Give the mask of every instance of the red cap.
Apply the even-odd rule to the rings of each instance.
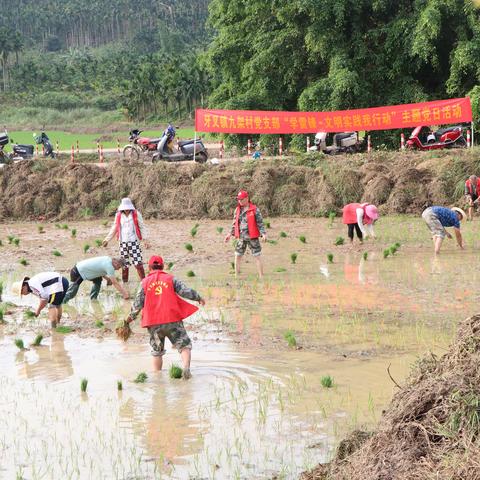
[[[150,268],[155,265],[163,266],[164,264],[164,262],[162,257],[157,255],[154,255],[150,257],[148,264]]]
[[[242,190],[238,192],[237,197],[238,200],[244,199],[248,197],[248,192],[244,191],[246,190]]]

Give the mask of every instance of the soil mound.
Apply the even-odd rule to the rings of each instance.
[[[302,473],[301,480],[424,480],[428,479],[457,480],[479,480],[480,473],[480,314],[467,319],[460,324],[456,340],[445,355],[439,358],[431,354],[418,361],[414,367],[406,383],[394,397],[390,405],[384,413],[373,436],[358,431],[341,444],[331,464],[319,465],[314,471]]]
[[[185,163],[181,164],[156,163],[150,165],[113,162],[102,167],[87,163],[63,164],[56,160],[26,161],[0,168],[0,198],[3,206],[0,219],[72,219],[113,214],[121,198],[125,196],[131,197],[146,218],[223,218],[231,216],[235,205],[235,194],[240,189],[247,189],[265,216],[293,215],[308,216],[326,216],[332,211],[339,213],[344,205],[351,202],[366,201],[377,204],[383,213],[420,213],[427,205],[452,205],[462,198],[465,179],[472,173],[480,174],[476,151],[430,153],[390,152],[329,157],[312,155],[256,161],[232,161],[219,165]]]

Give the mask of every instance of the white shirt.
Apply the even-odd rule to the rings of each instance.
[[[357,222],[361,231],[362,231],[362,234],[366,237],[370,236],[375,237],[375,236],[373,228],[373,223],[364,225],[363,222],[363,218],[365,213],[363,208],[357,208],[356,210]]]
[[[119,238],[120,242],[133,242],[139,240],[137,236],[132,212],[128,216],[122,211],[120,219],[120,234]],[[143,241],[146,239],[147,231],[145,226],[142,215],[137,211],[138,224]],[[109,233],[105,239],[107,242],[111,240],[116,233],[116,218],[113,224]]]
[[[30,279],[27,282],[33,294],[43,299],[47,300],[53,293],[63,292],[62,276],[58,273],[54,272],[43,272],[34,276]]]

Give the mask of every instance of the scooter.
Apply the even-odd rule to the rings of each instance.
[[[123,149],[123,158],[137,161],[142,153],[156,153],[158,145],[162,137],[157,138],[141,137],[142,130],[134,129],[129,132],[129,142]]]
[[[178,150],[174,151],[174,140],[176,133],[175,128],[169,124],[163,134],[157,147],[157,153],[153,154],[152,162],[163,160],[169,162],[188,161],[194,159],[194,151],[195,153],[195,162],[204,163],[208,160],[208,153],[201,139],[198,139],[194,144],[194,140],[187,140],[178,142]]]
[[[427,126],[419,126],[415,128],[407,141],[406,145],[408,149],[429,150],[448,148],[463,148],[467,147],[467,142],[463,134],[463,129],[461,125],[458,125],[440,129],[433,131]]]
[[[32,158],[34,153],[34,146],[26,144],[12,144],[12,153],[6,153],[3,148],[11,141],[9,138],[8,133],[5,129],[4,134],[0,134],[0,164],[6,164],[18,161],[20,161]],[[43,131],[38,137],[34,132],[34,137],[37,144],[44,144],[44,155],[47,156],[55,157],[52,146],[47,135]]]
[[[356,153],[364,151],[366,146],[365,138],[360,140],[358,137],[357,132],[346,132],[333,134],[332,144],[327,146],[327,140],[328,132],[318,132],[315,136],[314,145],[308,150],[313,151],[319,151],[330,155],[334,155],[344,153]]]

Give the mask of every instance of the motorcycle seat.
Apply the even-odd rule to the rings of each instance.
[[[161,137],[157,138],[153,138],[149,140],[149,143],[159,143],[161,139]]]
[[[460,128],[461,129],[462,127],[458,125],[457,126],[453,126],[440,129],[435,132],[435,134],[438,138],[439,137],[448,132],[453,131],[456,129]]]
[[[32,149],[34,146],[30,144],[17,144],[12,148],[18,147],[16,148],[27,149]]]
[[[346,138],[352,137],[351,136],[355,133],[353,132],[347,132],[343,133],[339,133],[335,135],[335,139],[337,142]]]
[[[179,141],[178,143],[179,147],[180,147],[184,146],[188,144],[191,144],[195,141],[193,140],[186,140],[182,141]],[[198,139],[197,142],[199,141]]]

